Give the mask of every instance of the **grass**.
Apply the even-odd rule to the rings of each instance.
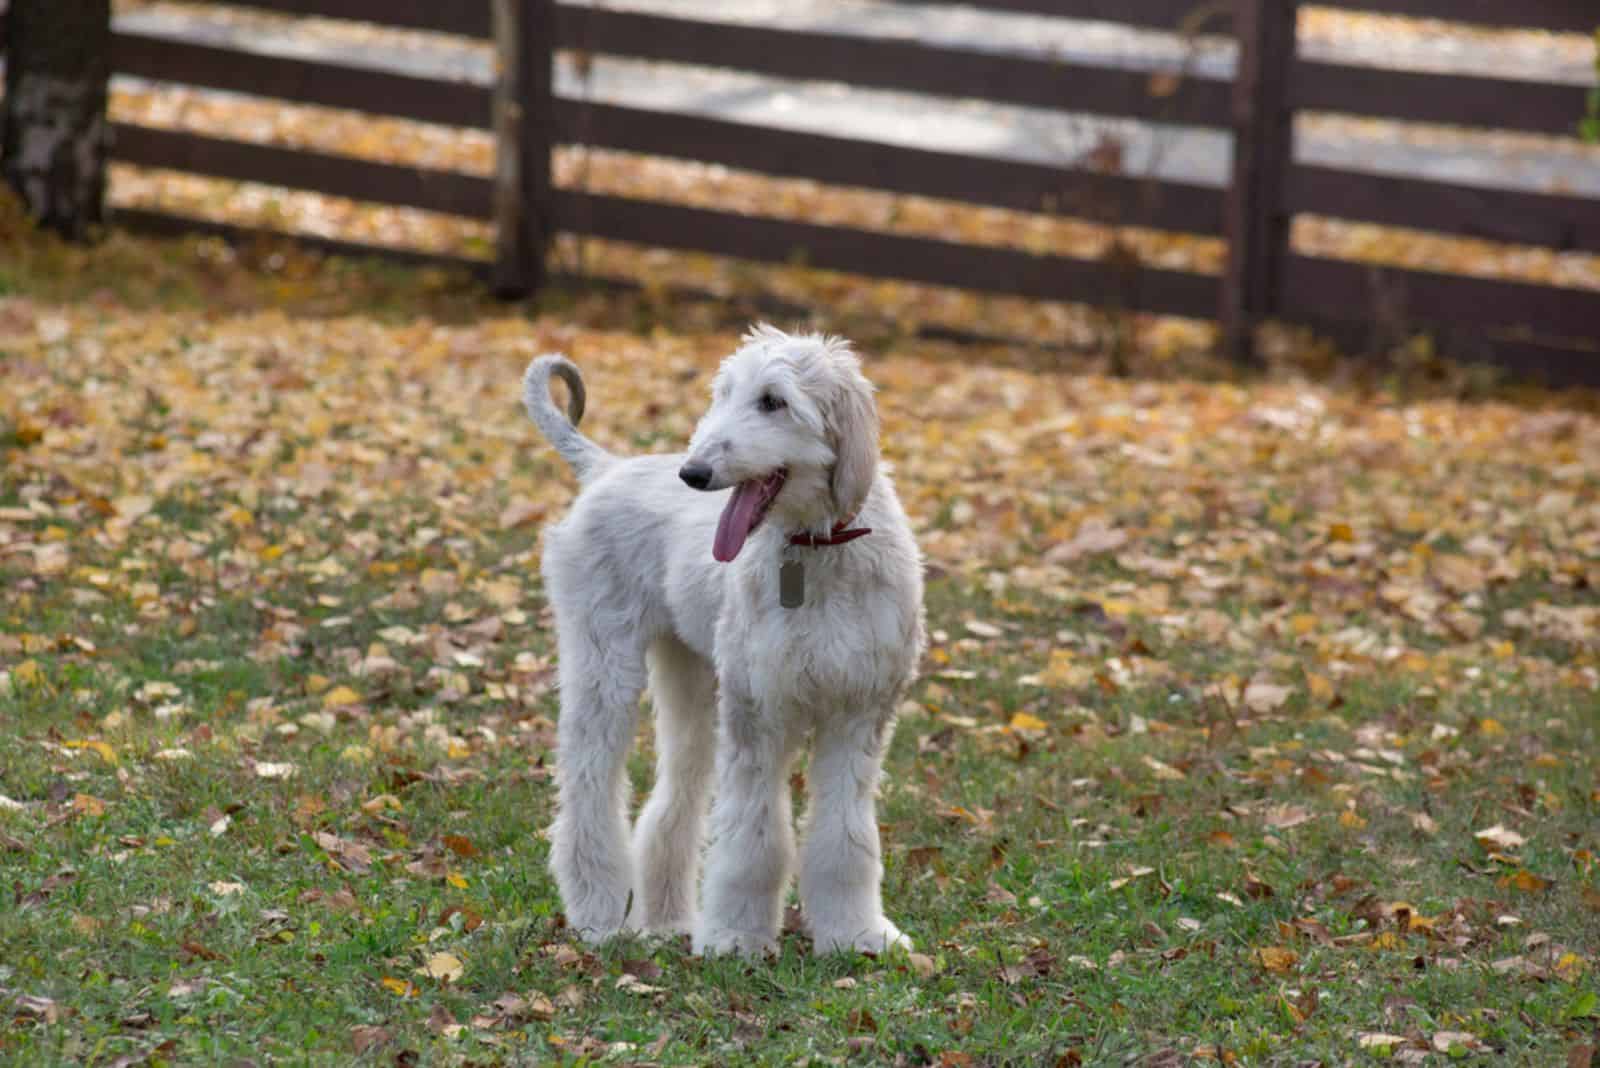
[[[1064,390],[1098,421],[1071,432],[1047,476],[993,449],[996,417],[1045,450],[1044,415],[971,412],[980,435],[925,450],[933,471],[902,454],[899,478],[935,564],[927,596],[933,648],[899,720],[881,803],[888,911],[917,940],[917,956],[817,958],[794,932],[775,961],[699,961],[681,941],[580,945],[565,928],[546,863],[555,664],[537,575],[537,532],[569,495],[568,480],[496,404],[521,344],[576,346],[604,380],[594,417],[610,441],[681,441],[688,417],[617,369],[654,359],[648,379],[691,382],[725,338],[561,336],[562,322],[509,320],[462,333],[398,313],[402,276],[376,281],[377,321],[194,313],[195,279],[172,265],[174,304],[65,302],[70,270],[34,260],[23,300],[2,310],[44,325],[0,330],[0,368],[28,385],[0,406],[0,874],[0,1061],[10,1064],[459,1063],[1337,1064],[1419,1060],[1546,1065],[1576,1059],[1600,1026],[1594,954],[1600,943],[1600,718],[1591,617],[1595,573],[1593,428],[1583,415],[1529,416],[1547,458],[1448,433],[1394,435],[1395,467],[1360,433],[1326,435],[1320,475],[1225,411],[1220,451],[1164,484],[1161,464],[1119,460],[1132,447],[1163,449],[1161,413],[1281,402],[1265,386],[1122,384],[884,362],[886,443],[913,435],[912,407],[956,435],[966,422],[940,407],[1014,388]],[[1048,479],[1099,505],[1137,552],[1090,551],[1057,579],[1029,580],[1042,546],[1084,530]],[[1427,563],[1471,549],[1480,521],[1508,543],[1506,573],[1485,585]],[[1406,484],[1441,515],[1419,526],[1387,496]],[[1466,425],[1525,425],[1489,407],[1465,412]],[[648,788],[649,728],[632,763],[638,793]],[[1423,426],[1443,410],[1433,402],[1394,412]],[[1430,480],[1442,472],[1478,490],[1456,499]]]
[[[882,808],[889,908],[913,932],[926,959],[814,958],[794,933],[775,963],[700,962],[680,943],[631,942],[591,951],[564,932],[540,834],[550,818],[548,648],[535,595],[457,702],[396,688],[385,707],[326,705],[344,649],[439,625],[448,597],[426,597],[408,609],[376,609],[394,586],[368,580],[342,590],[337,608],[281,595],[271,606],[222,595],[185,623],[140,624],[134,605],[106,604],[96,613],[40,601],[5,626],[58,636],[11,674],[0,784],[29,811],[4,815],[6,873],[16,905],[0,917],[0,986],[54,1003],[34,1014],[14,1008],[1,1048],[10,1063],[104,1062],[134,1053],[170,1063],[389,1061],[406,1050],[428,1063],[574,1058],[690,1063],[907,1058],[910,1063],[1116,1063],[1169,1051],[1248,1063],[1364,1060],[1360,1035],[1468,1034],[1497,1060],[1550,1064],[1596,1022],[1590,954],[1600,930],[1589,881],[1596,816],[1596,712],[1592,697],[1500,688],[1443,710],[1403,682],[1348,690],[1336,711],[1293,706],[1223,731],[1218,709],[1183,689],[1131,688],[1070,709],[1020,684],[1019,646],[1046,628],[1094,638],[1097,618],[1008,614],[985,595],[946,579],[930,590],[932,627],[949,635],[970,618],[1016,628],[1001,642],[947,637],[938,647],[978,677],[926,681],[896,734]],[[342,612],[338,643],[305,643],[276,658],[253,655],[275,608],[317,625]],[[1522,816],[1537,828],[1515,862],[1490,860],[1472,833]],[[438,670],[427,642],[396,653],[416,680]],[[448,983],[417,972],[442,952],[462,962]],[[485,688],[528,678],[520,700],[495,700]],[[1518,889],[1520,870],[1553,881],[1547,890]],[[339,851],[347,841],[365,846],[368,864]],[[158,703],[176,695],[185,708],[164,718]],[[274,765],[293,766],[292,779],[262,777]],[[68,643],[67,635],[94,643],[92,658]],[[174,679],[178,694],[140,692]],[[1012,729],[1020,712],[1044,725]]]

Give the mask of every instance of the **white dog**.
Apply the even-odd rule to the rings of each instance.
[[[814,736],[807,825],[798,885],[816,951],[879,951],[910,943],[883,914],[875,792],[896,706],[913,677],[924,646],[920,556],[894,488],[877,463],[877,413],[870,385],[845,341],[759,326],[721,366],[688,454],[616,458],[577,432],[585,395],[576,367],[562,356],[540,356],[526,370],[523,395],[528,414],[580,478],[581,490],[568,516],[546,532],[542,571],[557,625],[561,703],[558,748],[559,809],[551,833],[551,862],[570,924],[594,942],[624,931],[691,932],[696,953],[755,955],[776,949],[784,898],[796,861],[789,781],[791,765],[807,733]],[[626,759],[647,680],[656,713],[658,759],[655,786],[628,841]],[[694,909],[702,826],[714,752],[717,784],[701,909]],[[558,412],[548,392],[552,373],[569,385],[571,421]]]

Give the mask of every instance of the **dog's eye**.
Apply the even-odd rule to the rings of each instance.
[[[763,413],[772,413],[783,409],[787,407],[786,401],[771,393],[763,393],[758,400],[757,406]]]

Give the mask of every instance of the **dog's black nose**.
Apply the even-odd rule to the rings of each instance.
[[[700,463],[687,463],[680,470],[679,475],[683,482],[692,488],[699,490],[704,490],[710,485],[713,475],[712,469],[709,465]]]

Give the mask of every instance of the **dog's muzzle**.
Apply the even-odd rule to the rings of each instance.
[[[713,470],[709,464],[691,462],[684,465],[679,472],[680,479],[690,487],[697,490],[705,490],[710,486],[713,479]]]

